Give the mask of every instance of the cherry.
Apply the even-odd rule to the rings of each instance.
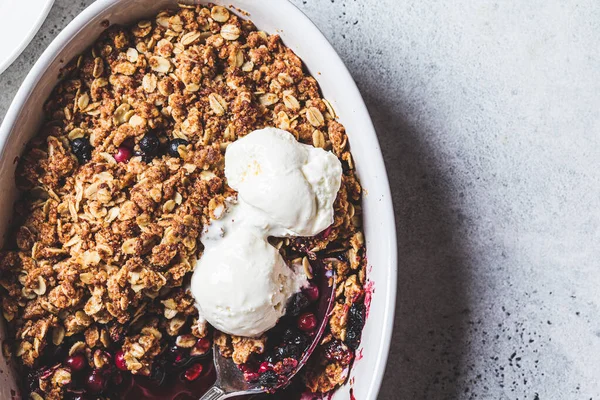
[[[88,377],[86,381],[87,387],[90,392],[95,393],[103,392],[106,382],[105,378],[100,370],[94,370]]]
[[[194,356],[198,356],[206,354],[210,349],[211,344],[210,340],[209,340],[205,338],[200,338],[194,346],[191,351],[191,355]]]
[[[193,381],[197,379],[203,371],[203,367],[200,363],[192,365],[190,368],[189,367],[186,371],[184,375],[185,377],[188,381]]]
[[[114,361],[115,365],[119,370],[126,371],[128,370],[125,359],[124,358],[124,352],[120,349],[115,355]]]
[[[260,374],[262,374],[267,371],[272,369],[269,363],[265,361],[266,362],[262,362],[259,367],[257,372]]]
[[[315,285],[311,285],[307,287],[303,290],[303,291],[305,295],[309,300],[309,301],[314,302],[318,300],[319,296],[319,290],[317,286]]]
[[[87,363],[85,358],[84,355],[79,353],[69,357],[66,359],[65,363],[71,370],[76,372],[82,370],[86,367]]]
[[[117,152],[114,156],[115,160],[120,163],[124,163],[128,162],[132,155],[132,153],[131,149],[125,146],[120,146],[117,151]]]
[[[307,332],[313,331],[316,327],[317,325],[317,321],[316,316],[312,313],[308,312],[303,314],[299,316],[297,321],[298,327],[301,330]]]

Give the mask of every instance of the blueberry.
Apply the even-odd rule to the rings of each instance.
[[[349,310],[348,318],[346,339],[346,343],[351,349],[355,350],[359,347],[363,327],[365,322],[365,309],[363,303],[353,303]]]
[[[139,151],[135,151],[133,155],[136,156],[140,156],[143,162],[147,163],[147,164],[151,163],[154,157],[152,156],[154,155],[149,155],[143,152]]]
[[[283,358],[290,358],[299,359],[302,354],[303,349],[299,346],[294,344],[288,344],[284,346],[284,353],[285,357]]]
[[[90,143],[88,139],[86,138],[75,138],[71,143],[71,147],[73,152],[76,153],[80,153],[87,148],[90,147]]]
[[[307,346],[307,339],[305,335],[298,331],[290,328],[287,328],[283,335],[283,339],[286,344],[292,344],[304,348]]]
[[[140,149],[144,154],[149,155],[154,155],[157,151],[160,143],[158,137],[153,133],[148,133],[140,140],[139,145]]]
[[[292,344],[286,344],[281,346],[274,349],[273,357],[277,360],[282,360],[285,358],[291,358],[298,359],[302,353],[302,349],[298,345]]]
[[[287,308],[287,315],[294,316],[299,316],[304,309],[310,305],[310,301],[303,292],[299,292],[292,296],[288,303]]]
[[[178,151],[178,147],[182,145],[184,146],[188,145],[188,141],[186,140],[177,138],[170,141],[168,147],[168,152],[170,156],[179,158],[180,156],[179,152]]]
[[[271,388],[277,385],[278,383],[278,376],[274,371],[270,370],[269,370],[260,375],[259,380],[260,385],[264,387]]]
[[[73,152],[81,164],[86,163],[91,160],[91,155],[93,148],[87,138],[75,138],[71,143],[71,148]]]

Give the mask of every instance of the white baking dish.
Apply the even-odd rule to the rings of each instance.
[[[250,17],[259,28],[271,33],[279,33],[285,43],[301,57],[318,81],[326,98],[330,101],[346,128],[361,182],[364,188],[364,221],[370,274],[369,278],[375,284],[369,316],[363,334],[361,355],[352,370],[350,383],[346,386],[352,386],[355,398],[361,400],[376,400],[385,368],[393,324],[396,289],[397,261],[394,216],[388,181],[378,141],[370,118],[361,96],[352,78],[334,49],[306,16],[286,0],[212,0],[225,6],[233,5],[249,13]],[[108,21],[112,24],[125,24],[152,15],[162,8],[176,5],[176,0],[98,0],[85,10],[64,29],[41,56],[26,78],[7,113],[0,130],[0,163],[2,172],[0,179],[3,194],[0,198],[0,226],[5,234],[17,194],[14,181],[15,159],[19,156],[28,140],[34,136],[42,120],[42,105],[57,82],[60,67],[92,43],[104,29],[102,22]],[[11,399],[18,386],[4,359],[0,359],[0,399]],[[350,399],[349,387],[343,387],[335,394],[334,399]]]

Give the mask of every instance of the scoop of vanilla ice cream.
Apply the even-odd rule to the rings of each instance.
[[[191,281],[192,293],[196,300],[201,315],[212,325],[221,331],[234,335],[250,337],[258,336],[274,326],[285,311],[285,307],[289,298],[307,283],[306,277],[290,269],[277,250],[255,231],[234,228],[225,232],[223,238],[208,245],[197,265]]]
[[[288,267],[278,251],[266,241],[269,236],[314,236],[333,223],[334,212],[333,205],[340,187],[342,171],[341,164],[335,155],[324,150],[301,144],[288,132],[273,128],[267,128],[253,132],[228,146],[225,158],[225,173],[229,186],[238,191],[237,201],[229,200],[225,211],[218,220],[213,220],[201,237],[205,249],[195,269],[191,283],[191,290],[202,318],[221,331],[234,335],[252,337],[258,336],[275,326],[279,318],[285,314],[285,307],[290,297],[308,283],[306,275]]]
[[[225,155],[225,174],[229,186],[238,191],[238,198],[265,214],[265,220],[269,221],[268,234],[274,236],[313,236],[324,230],[333,223],[334,214],[333,205],[341,184],[342,167],[338,158],[332,153],[319,148],[299,143],[290,132],[275,128],[266,128],[253,132],[230,145]]]

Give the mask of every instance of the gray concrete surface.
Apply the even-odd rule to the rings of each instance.
[[[427,0],[293,0],[324,32],[346,61],[368,104],[382,144],[395,202],[400,260],[397,311],[394,340],[380,399],[600,399],[600,74],[600,3],[596,0],[449,1]],[[0,79],[0,118],[30,66],[56,33],[90,1],[57,0],[48,21],[20,59]]]

